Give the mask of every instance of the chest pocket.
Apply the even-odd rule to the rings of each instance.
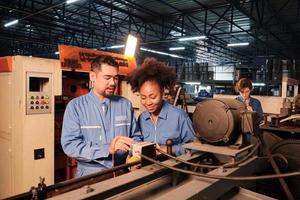
[[[130,121],[126,115],[122,116],[116,116],[115,121],[115,132],[117,135],[128,136],[130,135],[130,125],[131,125]]]
[[[81,131],[84,139],[85,141],[98,143],[102,141],[104,139],[101,132],[102,132],[102,127],[99,125],[87,126],[83,125],[81,126],[80,127]]]

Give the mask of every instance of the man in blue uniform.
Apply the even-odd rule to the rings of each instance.
[[[141,135],[135,120],[131,103],[126,98],[114,95],[115,90],[118,82],[118,64],[111,56],[98,56],[91,64],[90,80],[92,81],[93,87],[91,91],[87,94],[76,98],[69,102],[64,115],[61,142],[64,152],[70,157],[76,159],[77,163],[77,170],[76,177],[85,175],[103,170],[125,162],[129,150],[134,140],[140,141]]]

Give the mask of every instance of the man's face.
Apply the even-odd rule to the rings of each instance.
[[[90,72],[90,78],[92,82],[93,80],[93,88],[96,95],[100,97],[100,99],[102,99],[106,97],[108,97],[114,94],[116,88],[118,83],[118,68],[116,67],[111,66],[107,64],[102,64],[101,66],[101,70],[97,70]]]
[[[246,88],[241,89],[239,93],[240,95],[241,96],[242,96],[244,100],[245,100],[249,99],[251,91],[250,88],[246,87]]]

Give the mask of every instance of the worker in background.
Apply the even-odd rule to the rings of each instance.
[[[259,122],[263,120],[263,112],[261,104],[259,100],[250,96],[252,89],[252,81],[246,78],[243,78],[239,80],[236,85],[236,90],[239,94],[239,96],[235,98],[239,101],[242,102],[246,105],[246,109],[250,111],[256,111],[258,115],[258,118]]]
[[[65,111],[64,115],[61,142],[64,152],[70,157],[76,159],[77,163],[77,168],[76,177],[85,175],[103,170],[125,162],[129,150],[134,140],[141,140],[141,134],[138,128],[134,117],[132,105],[130,101],[123,97],[113,95],[118,84],[118,75],[119,65],[111,56],[97,56],[91,65],[90,79],[92,83],[92,89],[88,94],[78,97],[70,101]]]
[[[166,139],[172,139],[174,144],[172,150],[173,154],[177,156],[183,154],[184,152],[183,144],[193,141],[195,137],[191,121],[187,113],[163,100],[164,90],[167,89],[171,89],[174,85],[176,80],[176,76],[174,72],[171,68],[166,67],[164,63],[158,61],[153,58],[146,58],[141,67],[133,71],[128,77],[127,81],[131,86],[133,92],[139,92],[141,104],[147,109],[139,116],[138,122],[145,141],[153,142],[158,144],[162,150],[166,151]]]

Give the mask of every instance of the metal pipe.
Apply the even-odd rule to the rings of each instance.
[[[63,193],[59,190],[62,190],[64,191],[62,192],[68,192],[66,191],[72,190],[76,188],[82,187],[82,186],[87,184],[86,181],[93,180],[102,176],[105,175],[112,173],[125,168],[131,167],[135,165],[140,164],[140,161],[135,161],[135,162],[123,164],[110,169],[108,169],[95,173],[69,180],[65,181],[55,184],[51,185],[46,187],[47,195],[47,197],[49,197],[48,194],[52,192],[54,193],[52,194],[59,193]],[[9,198],[7,199],[12,199],[16,200],[21,199],[31,199],[32,193],[30,192],[26,192]],[[64,190],[63,190],[63,187],[69,187],[68,189]],[[81,182],[85,183],[82,185],[80,185]]]

